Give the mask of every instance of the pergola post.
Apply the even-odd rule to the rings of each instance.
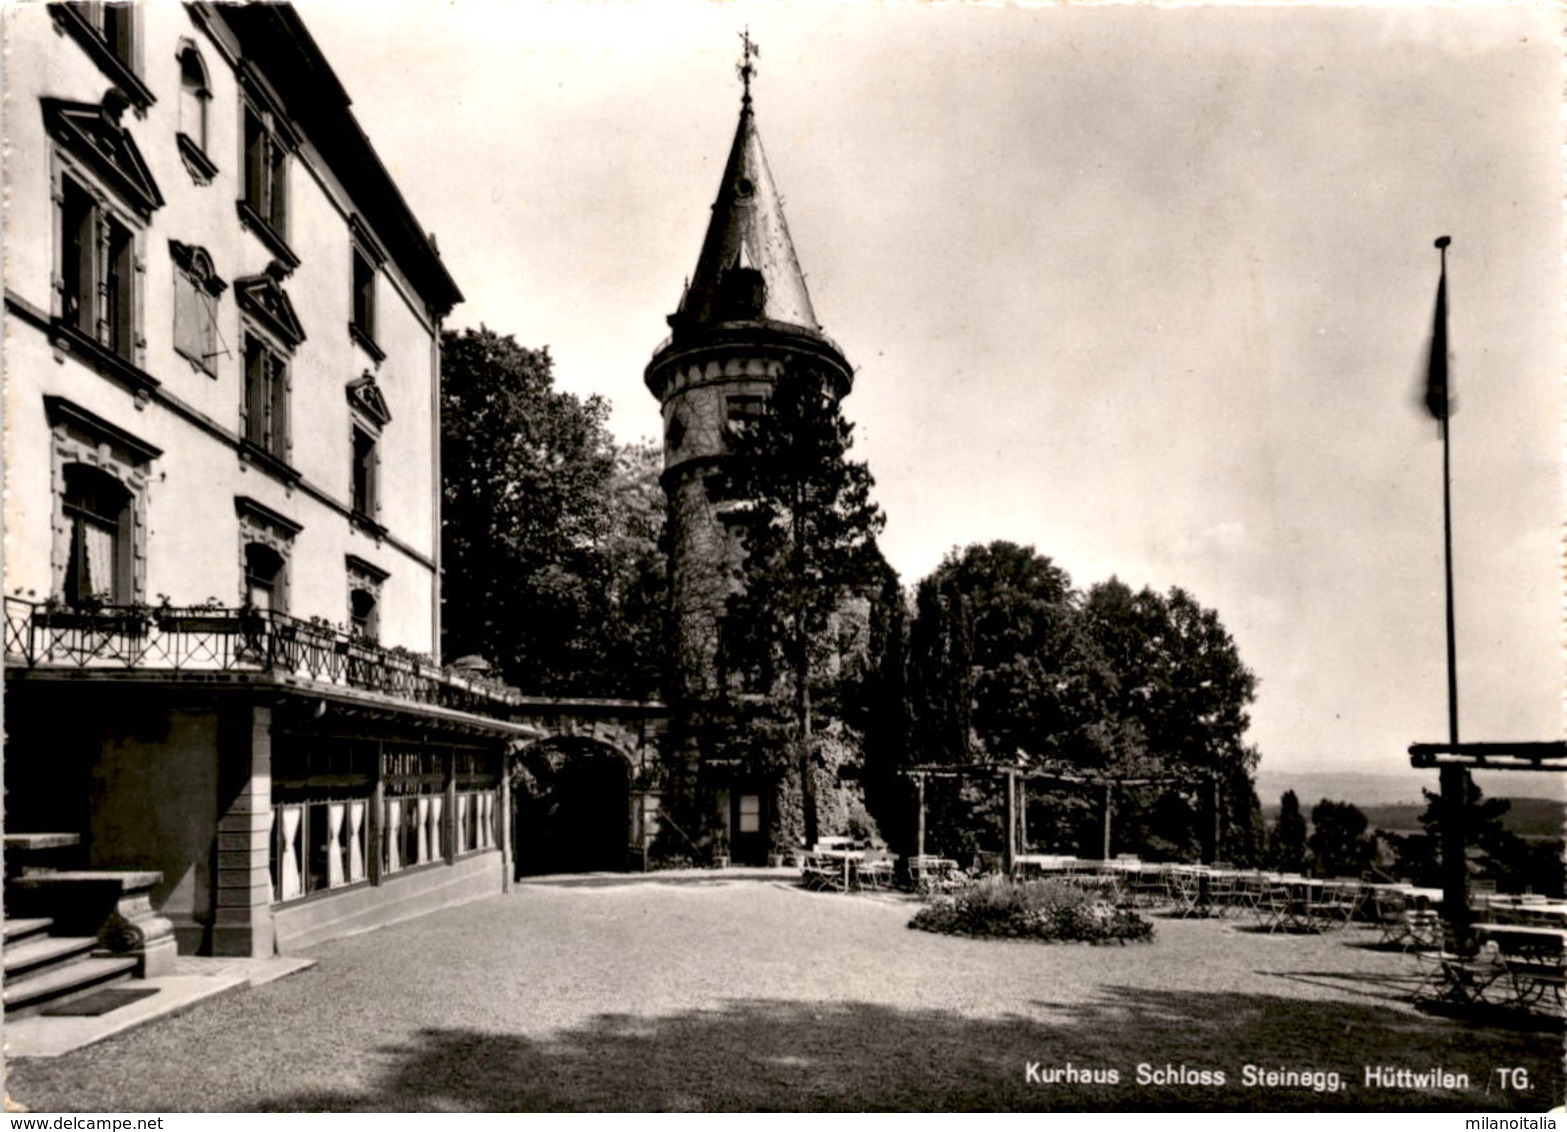
[[[1439,771],[1442,808],[1442,831],[1441,856],[1443,879],[1443,913],[1451,932],[1455,951],[1463,953],[1467,948],[1470,911],[1468,904],[1465,815],[1469,781],[1468,771],[1461,765],[1443,764]]]
[[[1217,770],[1214,770],[1211,782],[1211,820],[1212,824],[1211,835],[1212,851],[1209,862],[1217,862],[1222,858],[1223,830],[1223,806],[1221,778]]]
[[[1003,872],[1009,876],[1013,874],[1015,865],[1017,825],[1017,771],[1013,768],[1007,768],[1004,814],[1005,835],[1003,845]]]
[[[916,858],[923,858],[925,854],[926,810],[925,788],[926,782],[926,776],[922,773],[916,775],[918,807],[916,843]]]
[[[1029,780],[1025,777],[1019,779],[1018,824],[1019,833],[1018,844],[1020,851],[1026,854],[1029,850],[1029,841],[1027,815],[1028,801],[1027,788]]]
[[[1101,859],[1107,861],[1111,859],[1112,839],[1112,817],[1114,809],[1114,797],[1115,785],[1112,780],[1106,780],[1103,784],[1102,813],[1102,850]]]

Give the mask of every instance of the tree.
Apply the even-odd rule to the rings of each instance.
[[[1312,831],[1307,843],[1312,855],[1314,872],[1320,876],[1359,876],[1369,869],[1376,850],[1375,841],[1367,832],[1368,822],[1363,812],[1351,803],[1343,803],[1322,799],[1313,809],[1311,815]]]
[[[870,497],[874,482],[866,465],[848,458],[853,436],[827,374],[806,363],[785,371],[776,382],[766,412],[735,433],[721,479],[723,494],[736,503],[731,513],[744,533],[737,591],[727,600],[719,657],[724,681],[771,702],[790,723],[799,777],[805,841],[809,844],[818,839],[814,760],[813,692],[819,689],[831,696],[846,633],[852,635],[859,617],[850,604],[857,598],[862,608],[881,583],[885,565],[875,541],[885,519]]]
[[[506,681],[534,694],[646,695],[655,691],[662,649],[660,536],[663,511],[649,446],[617,449],[605,426],[609,405],[597,396],[584,400],[554,388],[550,352],[523,348],[513,338],[484,328],[442,334],[443,650],[449,658],[474,653],[495,664]]]
[[[911,713],[934,761],[1022,762],[1071,777],[1155,780],[1117,793],[1116,842],[1163,856],[1189,857],[1210,839],[1217,790],[1227,857],[1249,860],[1256,851],[1260,814],[1251,780],[1259,755],[1242,741],[1257,684],[1216,615],[1178,588],[1163,596],[1147,588],[1136,593],[1114,577],[1080,594],[1064,570],[1032,548],[1001,541],[952,552],[917,591],[910,664]],[[1030,800],[1029,828],[1064,838],[1084,835],[1092,825],[1090,804],[1061,790]]]
[[[1505,827],[1504,820],[1513,805],[1507,798],[1486,798],[1472,776],[1468,777],[1462,820],[1466,844],[1479,847],[1483,855],[1478,865],[1481,875],[1496,881],[1505,890],[1521,891],[1529,888],[1538,892],[1560,892],[1562,888],[1562,866],[1559,840],[1551,839],[1542,846],[1534,846]],[[1441,876],[1439,855],[1446,815],[1440,793],[1423,790],[1427,806],[1418,819],[1425,831],[1423,842],[1414,851],[1422,854],[1420,860],[1427,865],[1426,876],[1430,883],[1437,883]]]
[[[907,688],[911,723],[910,738],[916,763],[945,764],[969,762],[973,759],[972,716],[973,682],[972,648],[965,597],[960,593],[943,593],[935,576],[920,581],[915,594],[915,617],[910,631]]]
[[[611,691],[640,697],[658,694],[666,679],[669,634],[667,622],[668,577],[664,537],[667,509],[659,478],[663,468],[663,449],[652,441],[614,446],[612,470],[607,485],[608,527],[600,549],[606,569],[598,637],[600,644],[597,685]]]
[[[1512,809],[1510,800],[1503,798],[1484,798],[1482,790],[1471,775],[1467,777],[1467,785],[1462,817],[1466,843],[1478,846],[1490,854],[1503,845],[1511,835],[1503,826],[1503,817]],[[1445,808],[1440,794],[1427,789],[1422,789],[1427,806],[1417,819],[1434,845],[1441,845],[1446,818]]]
[[[1085,730],[1096,716],[1076,621],[1075,596],[1068,573],[1032,548],[998,541],[951,552],[917,591],[916,717],[936,724],[949,761],[1016,761],[1021,752],[1038,763],[1057,758],[1083,763]]]
[[[910,640],[909,685],[912,737],[920,762],[938,764],[1028,763],[1037,767],[1096,763],[1088,738],[1097,717],[1087,669],[1077,653],[1082,642],[1076,619],[1076,596],[1067,573],[1033,548],[1001,540],[949,552],[934,572],[918,584]],[[965,859],[977,851],[998,849],[1004,802],[999,784],[979,773],[967,779],[933,778],[926,785],[929,841],[947,855]],[[1087,799],[1073,792],[1035,790],[1027,801],[1029,830],[1048,845],[1075,838],[1092,816]]]
[[[1296,794],[1293,790],[1286,790],[1280,800],[1280,810],[1268,839],[1268,861],[1273,868],[1283,872],[1302,873],[1306,866],[1307,838],[1307,825]]]

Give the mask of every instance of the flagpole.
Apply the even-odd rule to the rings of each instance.
[[[1451,393],[1447,362],[1446,251],[1452,240],[1445,235],[1434,242],[1441,255],[1441,270],[1428,379],[1427,402],[1429,410],[1439,418],[1443,451],[1443,491],[1446,635],[1449,742],[1455,746],[1459,743],[1450,460]],[[1468,771],[1460,764],[1443,765],[1439,772],[1443,815],[1442,830],[1443,913],[1453,937],[1452,946],[1459,954],[1467,951],[1470,916],[1468,905],[1465,815],[1469,783]]]
[[[1443,453],[1443,487],[1447,679],[1448,703],[1449,742],[1455,745],[1459,742],[1458,690],[1457,684],[1455,618],[1450,461],[1451,394],[1449,384],[1445,382],[1442,391],[1444,404],[1440,422]],[[1452,243],[1450,237],[1444,236],[1434,241],[1441,257],[1441,274],[1443,297],[1441,341],[1433,344],[1433,349],[1446,350],[1445,268],[1447,247]],[[1445,374],[1447,359],[1443,356],[1442,365]]]

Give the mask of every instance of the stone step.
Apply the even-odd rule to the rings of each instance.
[[[97,940],[91,937],[67,936],[39,936],[5,946],[3,958],[3,967],[7,984],[27,972],[56,963],[64,962],[89,953],[97,946]]]
[[[89,958],[48,968],[6,983],[3,994],[4,1008],[7,1013],[40,1006],[75,993],[129,979],[138,964],[134,958]]]
[[[3,836],[4,849],[8,853],[37,851],[81,846],[81,835],[76,833],[58,833],[8,833]]]
[[[5,887],[6,907],[20,916],[52,918],[51,932],[64,936],[92,936],[104,952],[135,956],[138,977],[156,977],[173,973],[177,949],[171,922],[157,913],[153,905],[153,891],[163,877],[155,870],[80,869],[45,870],[38,869],[7,877]]]
[[[3,938],[6,945],[10,946],[13,942],[22,940],[34,935],[46,934],[53,923],[52,918],[8,918],[4,920],[4,933]]]

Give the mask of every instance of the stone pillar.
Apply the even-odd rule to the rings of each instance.
[[[219,784],[218,861],[212,941],[213,955],[264,957],[275,953],[270,864],[272,707],[264,704],[249,703],[224,709],[220,717],[218,737]]]

